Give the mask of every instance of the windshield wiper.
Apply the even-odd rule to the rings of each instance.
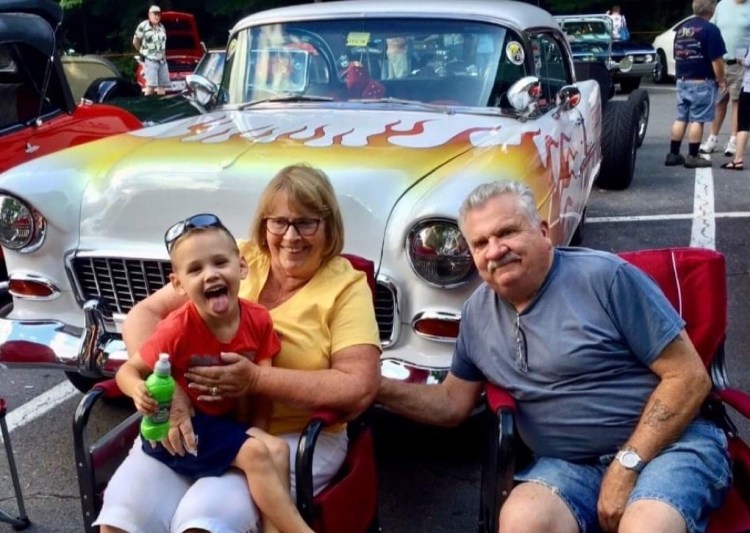
[[[279,103],[302,102],[329,102],[334,100],[334,97],[293,94],[285,94],[252,101],[242,104],[237,107],[238,110],[243,110],[250,107],[266,103]]]

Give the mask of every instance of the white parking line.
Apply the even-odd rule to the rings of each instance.
[[[10,432],[40,417],[68,399],[80,392],[76,389],[66,380],[26,403],[10,411],[6,415],[6,421]],[[2,439],[0,436],[0,443]]]
[[[698,168],[696,172],[694,196],[694,216],[692,225],[690,246],[707,248],[712,250],[716,248],[715,235],[714,188],[712,170],[710,168]]]

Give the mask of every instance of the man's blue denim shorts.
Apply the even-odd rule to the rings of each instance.
[[[723,431],[714,424],[703,419],[698,419],[689,425],[680,439],[666,448],[645,466],[629,499],[628,504],[638,500],[659,500],[670,505],[680,513],[686,522],[687,530],[692,533],[704,533],[710,512],[721,504],[731,481],[731,470],[726,437]],[[615,455],[607,455],[589,463],[573,463],[560,459],[542,457],[534,459],[530,465],[516,474],[516,482],[535,482],[550,488],[563,499],[577,521],[582,533],[600,533],[597,504],[602,477]]]
[[[689,80],[677,79],[676,83],[677,91],[677,121],[691,123],[691,122],[704,123],[713,121],[715,114],[715,107],[717,92],[716,82],[712,79],[700,80]]]

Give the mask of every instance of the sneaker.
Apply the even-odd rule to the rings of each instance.
[[[734,137],[730,137],[728,141],[724,151],[724,155],[728,157],[733,156],[736,154],[736,138]]]
[[[685,164],[685,158],[680,154],[676,154],[669,152],[666,157],[665,162],[665,166],[680,166]]]
[[[715,152],[718,145],[718,137],[714,135],[709,135],[705,143],[702,143],[699,148],[699,153],[709,154]]]
[[[698,156],[687,155],[684,159],[684,166],[687,168],[704,168],[711,167],[712,165],[711,161]]]

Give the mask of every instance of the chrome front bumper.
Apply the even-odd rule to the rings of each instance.
[[[56,321],[0,319],[0,364],[29,367],[57,368],[91,377],[112,377],[120,364],[127,359],[127,352],[119,335],[106,331],[102,304],[97,300],[89,300],[83,305],[84,317],[84,328],[78,328]]]
[[[124,343],[118,333],[108,332],[105,326],[104,306],[100,301],[91,299],[84,304],[84,328],[73,327],[58,321],[22,320],[0,318],[0,363],[14,366],[56,368],[90,377],[113,377],[118,367],[128,358]],[[420,367],[399,359],[390,358],[385,355],[381,361],[381,374],[385,377],[414,383],[438,383],[444,380],[448,369]]]

